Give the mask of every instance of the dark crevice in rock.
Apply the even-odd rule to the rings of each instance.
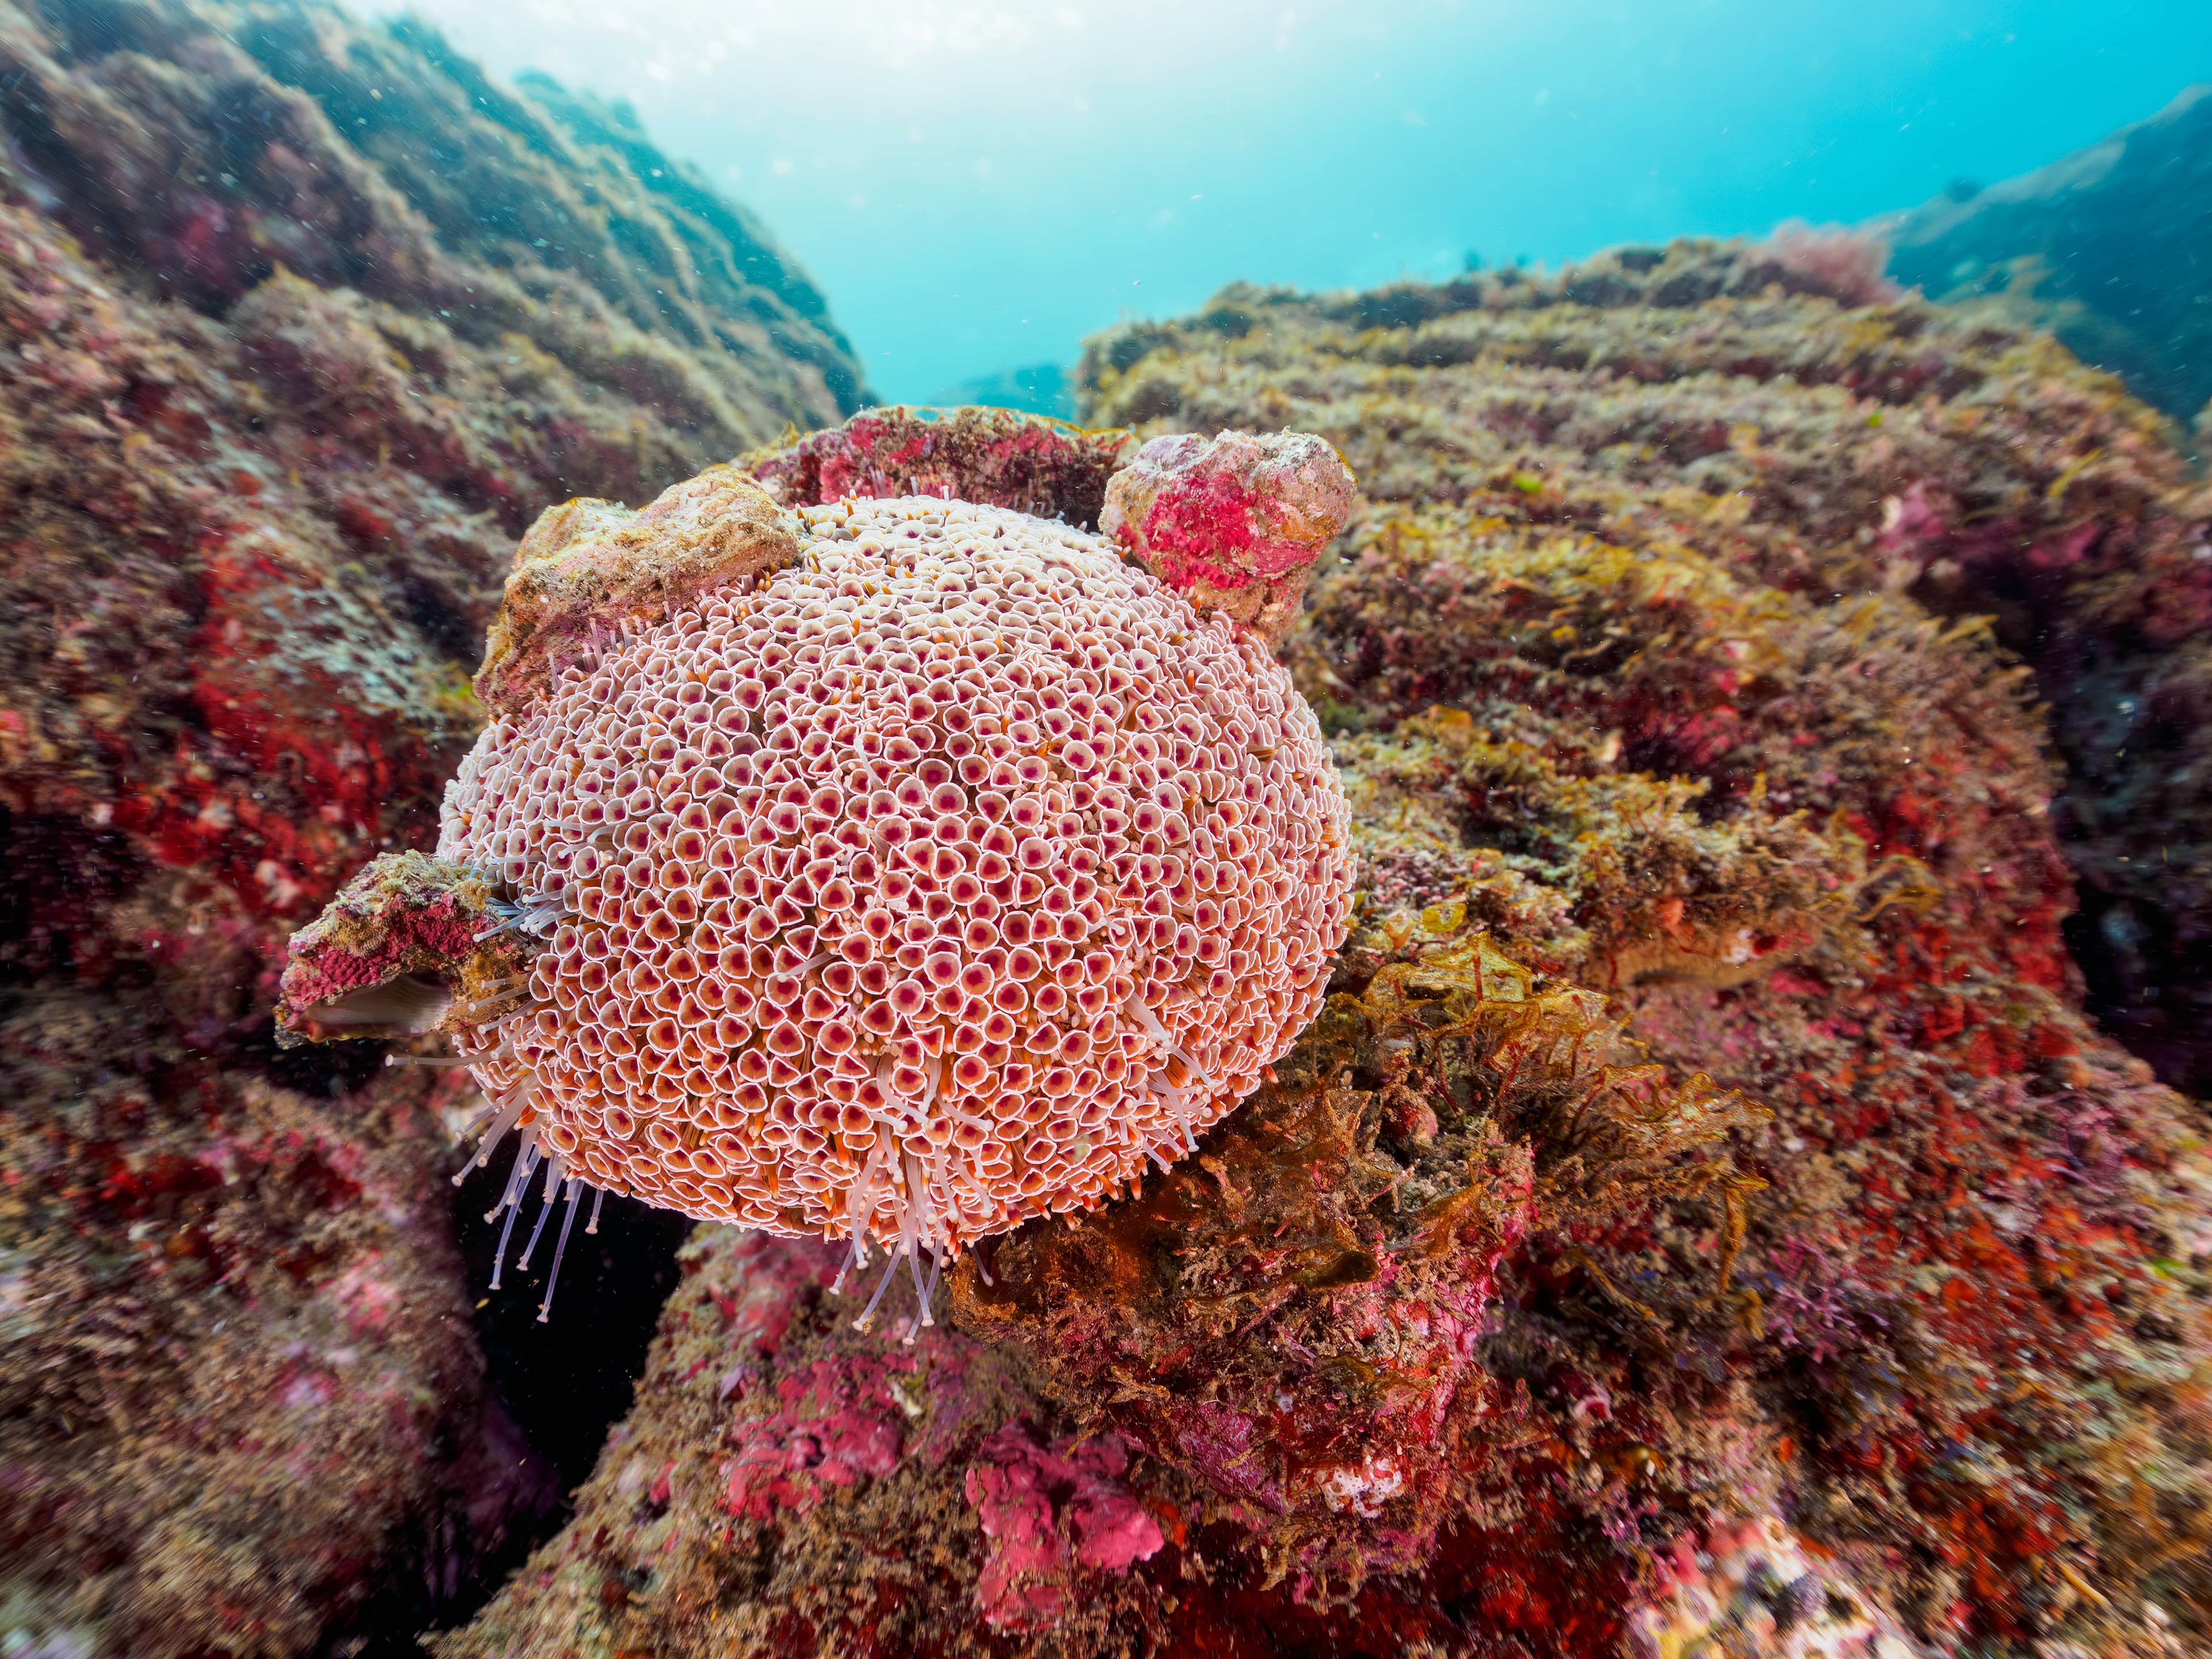
[[[483,1220],[501,1195],[514,1161],[511,1139],[482,1168],[472,1166],[455,1200],[456,1224],[490,1382],[534,1450],[551,1462],[564,1495],[589,1474],[611,1425],[627,1413],[662,1305],[678,1279],[676,1253],[692,1230],[689,1218],[610,1194],[601,1207],[597,1234],[586,1232],[592,1198],[586,1193],[562,1263],[556,1297],[545,1322],[537,1321],[560,1218],[552,1218],[526,1272],[514,1266],[540,1209],[543,1178],[535,1181],[511,1238],[498,1291],[489,1289],[501,1223]]]

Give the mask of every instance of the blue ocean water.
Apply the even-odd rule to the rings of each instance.
[[[1623,240],[1766,231],[1783,219],[1849,222],[2028,169],[2156,110],[2189,82],[2212,77],[2212,5],[2196,0],[1136,0],[1127,4],[946,5],[878,1],[408,0],[459,46],[505,76],[532,67],[635,107],[656,141],[763,215],[823,287],[884,399],[1048,402],[1083,335],[1125,316],[1183,313],[1233,278],[1326,289],[1451,273],[1470,260],[1558,263]]]

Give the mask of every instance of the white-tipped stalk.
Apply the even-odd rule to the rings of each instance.
[[[903,1159],[908,1189],[903,1199],[896,1199],[900,1233],[898,1247],[890,1255],[884,1275],[866,1310],[854,1323],[854,1329],[866,1331],[902,1256],[911,1260],[916,1247],[913,1164],[910,1155]]]
[[[507,1209],[507,1213],[496,1249],[489,1288],[495,1291],[501,1288],[502,1266],[515,1221],[520,1213],[519,1199],[535,1166],[538,1152],[533,1136],[527,1139],[518,1156],[515,1171],[510,1177],[507,1192],[499,1207]],[[496,1209],[486,1216],[487,1222],[499,1212]]]
[[[1197,1150],[1193,1127],[1195,1109],[1187,1103],[1183,1091],[1169,1083],[1164,1070],[1152,1074],[1148,1081],[1149,1085],[1167,1108],[1171,1124],[1181,1132],[1187,1155],[1194,1155]]]
[[[930,1290],[926,1289],[919,1265],[918,1253],[909,1253],[907,1259],[918,1302],[918,1312],[914,1320],[910,1321],[902,1340],[906,1346],[911,1346],[915,1342],[919,1328],[931,1324],[928,1304]],[[933,1285],[935,1273],[935,1261],[933,1255],[932,1289]]]
[[[496,1218],[501,1211],[517,1203],[531,1175],[535,1170],[539,1155],[534,1125],[531,1130],[526,1131],[519,1145],[517,1158],[500,1200],[484,1216],[486,1223]]]
[[[874,1292],[860,1316],[853,1322],[853,1329],[864,1332],[868,1329],[875,1313],[896,1272],[899,1258],[894,1253],[888,1261]]]
[[[554,1205],[561,1178],[562,1163],[557,1155],[547,1158],[548,1180],[542,1197],[540,1212],[533,1229],[516,1263],[520,1269],[527,1272],[531,1257],[536,1248]]]
[[[524,982],[514,988],[495,992],[460,1010],[460,1018],[470,1024],[496,1027],[517,1013],[528,1012],[531,1006],[527,985]]]
[[[538,1310],[538,1322],[547,1323],[550,1310],[581,1189],[581,1182],[573,1178],[568,1183],[567,1200],[562,1224],[558,1236],[545,1293]]]
[[[536,1073],[530,1073],[519,1081],[504,1101],[495,1101],[495,1116],[473,1158],[452,1178],[456,1188],[463,1183],[471,1167],[488,1167],[491,1154],[508,1128],[515,1123],[535,1095],[538,1081]],[[475,1132],[474,1126],[460,1138],[465,1141]]]
[[[1122,1012],[1146,1034],[1170,1049],[1174,1047],[1172,1038],[1139,995],[1133,994],[1123,1005]]]
[[[859,1176],[848,1189],[846,1200],[849,1237],[852,1247],[850,1259],[842,1267],[830,1288],[830,1294],[841,1294],[848,1274],[867,1267],[866,1224],[872,1213],[872,1196],[876,1173],[883,1165],[890,1140],[890,1130],[879,1125],[876,1139]]]
[[[595,1235],[598,1231],[600,1209],[607,1189],[602,1187],[593,1188],[594,1196],[592,1210],[586,1230],[586,1235]]]
[[[473,938],[479,942],[511,929],[541,937],[549,936],[568,914],[566,890],[525,895],[514,901],[494,900],[487,908],[494,920],[477,930]],[[570,834],[590,826],[563,823],[553,827]]]
[[[933,1249],[931,1268],[926,1287],[921,1281],[917,1263],[915,1267],[915,1279],[920,1304],[917,1316],[909,1322],[902,1340],[905,1346],[912,1346],[917,1340],[919,1329],[931,1327],[933,1323],[931,1315],[931,1308],[940,1276],[944,1256]]]
[[[465,1145],[484,1131],[497,1116],[501,1109],[497,1103],[488,1104],[455,1138],[455,1145]],[[468,1166],[465,1163],[464,1172]]]

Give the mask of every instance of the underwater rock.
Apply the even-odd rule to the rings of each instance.
[[[1162,580],[1185,594],[1201,614],[1224,613],[1269,643],[1277,643],[1295,621],[1315,561],[1351,515],[1357,488],[1349,471],[1326,443],[1306,434],[1224,432],[1209,440],[1191,434],[1155,439],[1110,479],[1099,526]]]
[[[441,1168],[440,1092],[421,1077],[373,1086],[292,1087],[196,1048],[177,1033],[155,986],[17,991],[0,1033],[0,1621],[30,1652],[297,1655],[391,1589],[395,1557],[428,1583],[410,1599],[425,1613],[453,1597],[481,1557],[557,1497],[483,1385]]]
[[[0,179],[11,199],[52,215],[99,264],[137,294],[216,317],[282,275],[408,314],[407,337],[392,341],[436,391],[460,400],[419,453],[427,476],[500,468],[468,452],[487,447],[568,483],[565,491],[639,500],[781,429],[837,420],[867,401],[860,366],[811,282],[756,218],[718,197],[696,170],[653,149],[627,106],[605,106],[538,76],[501,87],[416,18],[369,27],[324,0],[150,0],[94,9],[50,0],[11,0],[0,9],[0,57],[11,91],[0,107]],[[543,498],[508,496],[501,503],[527,521]],[[348,376],[327,375],[321,392],[340,404]]]
[[[2063,851],[2092,882],[2163,825],[2057,813],[2043,712],[1982,627],[1929,613],[2002,599],[2001,638],[2048,620],[2036,665],[2076,802],[2092,784],[2087,726],[2106,688],[2061,667],[2100,657],[2114,678],[2177,688],[2197,672],[2201,643],[2158,619],[2197,615],[2202,514],[2148,416],[2049,344],[1911,302],[1853,313],[1771,276],[1772,252],[1691,244],[1624,252],[1541,281],[1489,278],[1339,301],[1234,289],[1191,324],[1127,325],[1091,349],[1092,418],[1311,428],[1346,453],[1369,496],[1287,648],[1303,686],[1335,731],[1369,890],[1405,904],[1462,900],[1506,953],[1604,988],[1655,1061],[1739,1089],[1775,1117],[1731,1142],[1753,1194],[1723,1297],[1678,1202],[1567,1243],[1537,1230],[1499,1267],[1499,1314],[1476,1359],[1490,1376],[1525,1380],[1540,1412],[1572,1397],[1608,1423],[1665,1378],[1671,1410],[1591,1462],[1560,1455],[1551,1488],[1593,1515],[1651,1586],[1667,1516],[1698,1530],[1723,1517],[1731,1482],[1782,1515],[1920,1638],[2020,1651],[2036,1640],[2159,1644],[2169,1621],[2203,1639],[2212,1426],[2204,1410],[2207,1168],[2197,1114],[2088,1025],[2062,929],[2075,896]],[[2172,915],[2201,903],[2202,833],[2136,888]],[[1944,504],[1901,570],[1883,537],[1922,477],[1945,479]],[[2163,770],[2206,742],[2203,720],[2181,711],[2157,760],[2172,811],[2205,822],[2197,784]],[[1391,950],[1391,925],[1366,903],[1338,977]]]
[[[474,1100],[430,1071],[375,1071],[378,1052],[280,1050],[269,1020],[284,944],[367,860],[430,840],[438,793],[482,718],[466,688],[515,538],[544,503],[581,491],[639,501],[786,424],[834,420],[857,398],[857,373],[789,269],[643,179],[620,133],[574,137],[582,105],[558,113],[491,87],[416,26],[372,32],[323,7],[0,6],[0,834],[10,873],[0,913],[0,1619],[15,1636],[86,1655],[296,1654],[342,1634],[374,1597],[427,1621],[554,1495],[484,1383],[451,1227],[443,1121]],[[688,238],[702,285],[661,277],[591,225],[603,211],[636,235]]]
[[[978,1267],[953,1276],[962,1326],[1024,1347],[1055,1397],[1196,1479],[1254,1534],[1277,1573],[1356,1590],[1376,1572],[1419,1572],[1435,1555],[1438,1530],[1496,1451],[1496,1420],[1522,1415],[1508,1384],[1478,1362],[1502,1264],[1532,1231],[1595,1225],[1628,1194],[1639,1209],[1663,1191],[1717,1195],[1731,1236],[1749,1188],[1719,1163],[1680,1156],[1759,1121],[1759,1112],[1697,1077],[1677,1087],[1622,1045],[1594,993],[1536,988],[1534,977],[1442,913],[1370,975],[1339,972],[1340,990],[1267,1087],[1183,1165],[1079,1228],[1025,1231],[981,1252]],[[1727,1290],[1726,1250],[1712,1290]]]
[[[799,561],[800,538],[758,483],[735,468],[722,465],[666,490],[641,511],[615,503],[577,498],[547,510],[523,538],[487,637],[484,660],[473,684],[480,702],[495,716],[516,715],[550,692],[559,667],[597,652],[601,644],[629,627],[696,605],[714,589],[770,574]]]
[[[1262,1639],[1287,1659],[1393,1659],[1406,1653],[1614,1653],[1626,1638],[1626,1576],[1584,1553],[1601,1540],[1559,1527],[1540,1461],[1501,1458],[1500,1489],[1528,1476],[1530,1501],[1480,1526],[1462,1517],[1418,1575],[1376,1577],[1351,1596],[1327,1599],[1267,1570],[1205,1487],[1050,1401],[1013,1350],[939,1326],[907,1347],[890,1332],[853,1329],[854,1297],[825,1293],[844,1254],[822,1243],[704,1230],[685,1251],[686,1278],[667,1305],[635,1410],[613,1435],[568,1528],[514,1576],[473,1624],[429,1641],[440,1659],[642,1653],[681,1659],[834,1651],[1048,1656],[1093,1659],[1132,1652],[1236,1653]],[[911,1322],[913,1302],[902,1288],[890,1302],[894,1326]]]
[[[2018,325],[2048,328],[2083,361],[2123,376],[2135,393],[2185,426],[2212,401],[2212,326],[2203,305],[2208,223],[2212,218],[2212,85],[2185,88],[2161,111],[2031,173],[1985,186],[1962,185],[1917,207],[1869,221],[1865,232],[1887,243],[1889,275],[1948,304],[1972,302]]]
[[[1851,310],[1818,289],[1825,266],[1786,246],[1686,243],[1620,250],[1547,277],[1505,271],[1332,298],[1231,288],[1187,324],[1130,323],[1093,341],[1086,358],[1092,418],[1157,422],[1163,429],[1293,425],[1320,431],[1341,448],[1380,518],[1404,507],[1495,520],[1522,535],[1578,531],[1636,554],[1687,546],[1782,590],[1828,599],[1905,591],[1936,615],[1990,618],[1997,641],[2031,666],[2067,776],[2051,812],[2081,897],[2067,933],[2096,1016],[2178,1087],[2212,1090],[2212,502],[2153,414],[2042,337],[1988,316],[1912,301]],[[1386,635],[1372,629],[1328,671],[1364,684]],[[1437,701],[1395,669],[1391,718]],[[1601,650],[1603,623],[1570,650]]]
[[[276,1013],[278,1042],[405,1038],[448,1028],[462,1010],[494,994],[492,987],[528,969],[514,938],[500,928],[491,882],[480,873],[414,853],[379,855],[354,878],[319,919],[290,941]]]
[[[1142,1625],[1160,1592],[1131,1571],[1162,1549],[1161,1502],[1111,1434],[1078,1436],[1036,1396],[1018,1361],[940,1326],[907,1346],[887,1333],[854,1330],[854,1299],[826,1293],[848,1253],[840,1247],[717,1228],[702,1232],[684,1255],[684,1278],[669,1303],[630,1417],[614,1432],[565,1532],[527,1562],[471,1626],[432,1642],[441,1657],[641,1651],[663,1656],[854,1651],[1012,1650],[990,1637],[1049,1629],[1099,1642]],[[893,1297],[894,1325],[912,1325],[915,1306],[903,1290]]]
[[[295,1653],[377,1590],[390,1552],[475,1553],[497,1542],[509,1504],[538,1498],[513,1457],[478,1468],[487,1411],[447,1218],[434,1098],[418,1078],[366,1082],[357,1067],[287,1064],[274,1048],[265,1013],[284,933],[365,854],[426,824],[436,775],[469,727],[460,669],[442,656],[440,627],[465,629],[471,569],[489,575],[486,532],[460,504],[399,473],[390,491],[422,538],[372,565],[356,562],[317,489],[362,506],[349,447],[323,447],[312,483],[287,476],[318,445],[240,374],[237,339],[197,319],[127,301],[34,216],[0,208],[0,315],[13,348],[0,392],[8,491],[0,817],[13,874],[0,944],[10,1008],[0,1034],[0,1198],[9,1255],[0,1462],[10,1495],[0,1558],[11,1620],[94,1653]]]

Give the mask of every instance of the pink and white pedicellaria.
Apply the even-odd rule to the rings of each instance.
[[[1190,1149],[1194,1137],[1253,1089],[1316,1012],[1349,916],[1352,870],[1345,802],[1316,721],[1261,636],[1193,606],[1094,535],[999,508],[910,497],[803,508],[804,557],[625,635],[482,736],[447,793],[438,855],[483,868],[560,920],[532,973],[523,1012],[456,1035],[494,1098],[525,1099],[548,1176],[774,1232],[848,1237],[939,1259],[1040,1213],[1075,1209]]]

